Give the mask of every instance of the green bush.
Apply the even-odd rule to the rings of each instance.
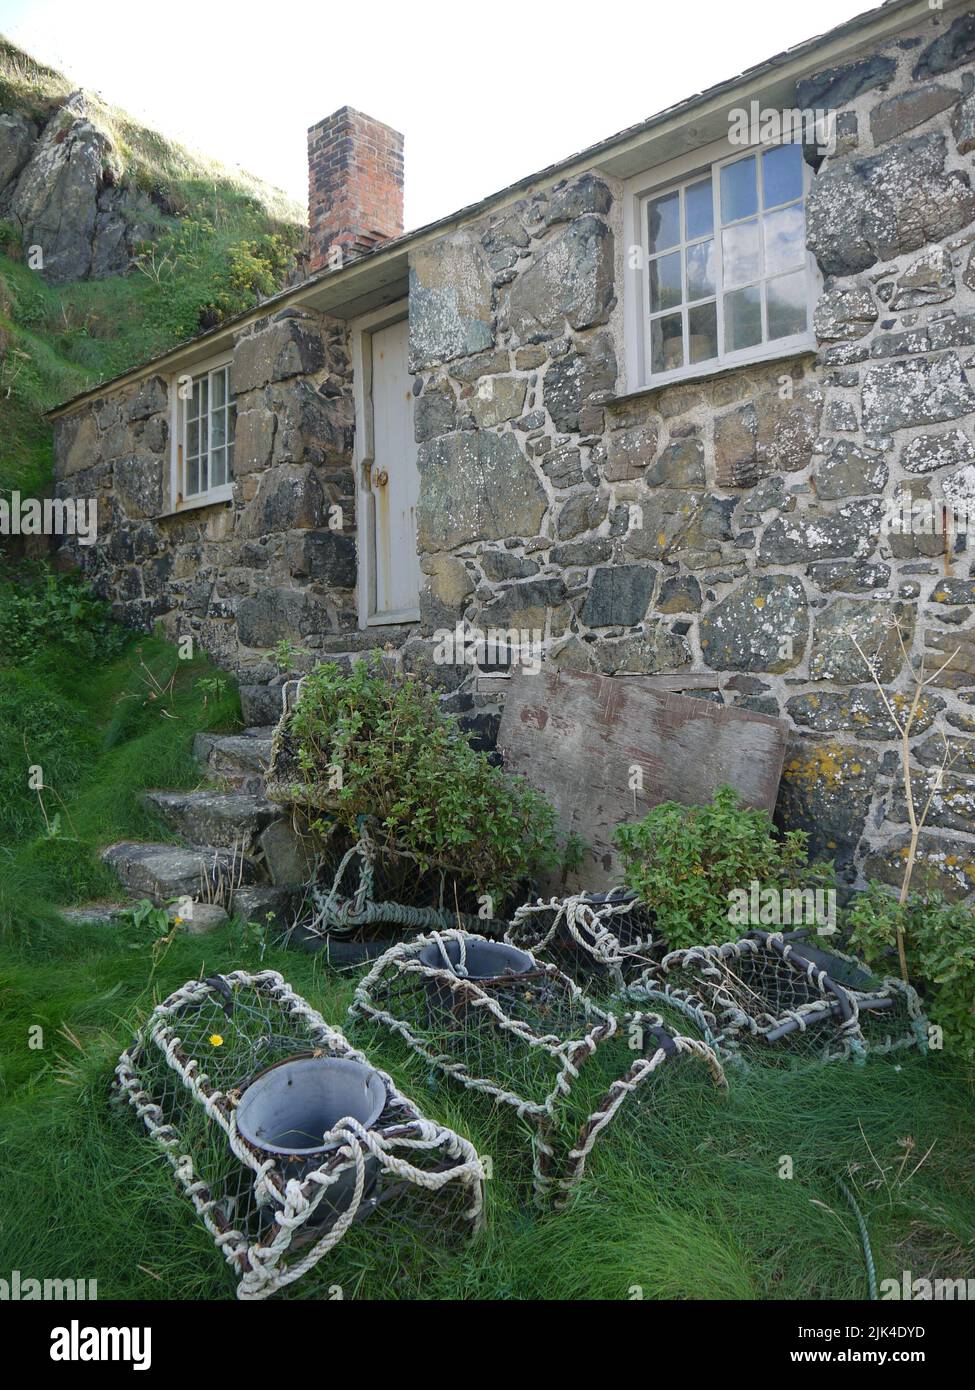
[[[21,666],[47,658],[59,648],[68,648],[73,656],[92,661],[107,661],[119,653],[130,639],[130,634],[111,619],[109,606],[95,597],[84,580],[74,575],[56,575],[42,566],[22,570],[15,579],[0,586],[0,647],[6,663]]]
[[[922,989],[929,1018],[943,1029],[945,1047],[969,1062],[975,1061],[975,914],[970,908],[948,902],[940,893],[912,894],[902,906],[886,886],[872,881],[867,890],[858,895],[845,914],[845,925],[849,930],[849,945],[872,967],[886,974],[898,974],[896,939],[898,925],[903,931],[910,982]]]
[[[796,830],[779,837],[767,812],[746,807],[731,787],[721,787],[710,804],[692,807],[669,801],[654,807],[640,822],[618,826],[614,838],[623,860],[625,883],[652,908],[657,930],[671,949],[724,941],[739,934],[729,918],[729,893],[757,881],[762,888],[799,888],[829,881],[830,867],[808,865],[805,833]]]
[[[319,830],[337,824],[354,836],[363,817],[376,841],[405,849],[416,857],[422,870],[437,868],[452,872],[500,903],[534,872],[556,864],[555,810],[520,779],[506,774],[469,745],[455,720],[442,712],[436,694],[413,679],[389,678],[376,660],[357,663],[348,673],[331,663],[317,667],[305,680],[289,725],[295,801],[328,812],[329,822],[319,821]]]

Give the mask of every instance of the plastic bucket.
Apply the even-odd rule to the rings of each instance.
[[[431,968],[449,970],[459,980],[469,979],[488,991],[510,984],[513,978],[533,972],[538,968],[531,954],[505,943],[470,937],[462,942],[456,938],[442,943],[432,942],[421,949],[418,959],[424,965]],[[425,977],[430,1009],[431,1027],[452,1027],[467,1021],[469,1008],[467,991],[452,988],[449,983],[436,977]],[[477,1011],[488,1022],[484,1009]]]
[[[322,1138],[344,1117],[353,1117],[367,1129],[375,1126],[387,1102],[386,1086],[374,1069],[350,1058],[304,1056],[285,1060],[265,1070],[246,1087],[236,1108],[238,1134],[255,1149],[274,1157],[283,1177],[300,1179],[325,1164],[340,1144],[322,1144]],[[328,1188],[312,1219],[316,1226],[329,1225],[350,1205],[355,1186],[355,1168],[350,1167]],[[366,1159],[364,1196],[373,1188],[379,1172],[379,1162],[369,1154]]]

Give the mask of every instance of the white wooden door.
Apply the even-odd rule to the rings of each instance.
[[[416,536],[416,512],[420,487],[414,436],[412,380],[408,370],[408,322],[404,320],[371,333],[372,363],[373,457],[369,473],[369,489],[372,495],[372,540],[374,584],[371,621],[404,620],[418,615],[420,573]]]

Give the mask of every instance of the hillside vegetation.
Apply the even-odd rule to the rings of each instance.
[[[304,234],[302,209],[258,180],[203,159],[86,92],[87,118],[111,144],[111,185],[137,198],[146,237],[129,272],[51,286],[25,262],[19,227],[0,217],[0,491],[40,492],[49,484],[51,468],[50,430],[42,414],[61,401],[255,305],[294,278]],[[72,90],[68,80],[0,38],[0,114],[22,116],[40,129],[62,110]]]

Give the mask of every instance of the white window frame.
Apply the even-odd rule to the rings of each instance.
[[[759,157],[762,151],[780,142],[770,140],[737,147],[725,139],[627,180],[624,191],[624,238],[627,266],[624,299],[624,330],[627,392],[649,390],[676,382],[718,374],[739,365],[779,359],[817,348],[812,324],[814,308],[823,283],[814,258],[807,250],[804,264],[807,288],[807,331],[726,353],[721,350],[724,332],[723,269],[720,251],[720,169],[751,154]],[[715,245],[715,297],[719,351],[716,357],[655,374],[650,371],[650,353],[649,254],[646,208],[647,201],[700,181],[711,174]],[[803,207],[807,205],[812,171],[803,160]],[[763,335],[767,329],[766,293],[761,294]],[[761,217],[761,158],[757,158],[759,213]],[[685,297],[679,307],[666,312],[681,312],[686,323],[688,305]],[[687,289],[682,255],[682,293]],[[764,274],[747,284],[768,282]],[[687,243],[682,239],[674,249],[683,249]],[[634,264],[632,249],[638,251],[638,262]]]
[[[362,315],[351,324],[350,332],[352,352],[355,428],[353,461],[356,498],[357,540],[357,602],[359,627],[404,625],[419,622],[420,610],[418,606],[391,613],[376,613],[376,569],[375,536],[372,523],[374,500],[371,485],[371,471],[375,453],[374,425],[372,399],[372,334],[408,318],[409,300],[404,299]]]
[[[214,373],[232,365],[232,353],[226,353],[196,364],[171,377],[170,385],[171,463],[171,510],[175,512],[232,501],[235,484],[231,475],[225,483],[188,496],[184,492],[186,457],[186,401],[180,397],[180,384],[188,377],[194,381],[205,376],[209,381]],[[212,384],[208,389],[208,434],[210,427],[209,403]],[[228,369],[228,394],[230,389],[230,373]],[[210,451],[208,438],[208,461]]]

